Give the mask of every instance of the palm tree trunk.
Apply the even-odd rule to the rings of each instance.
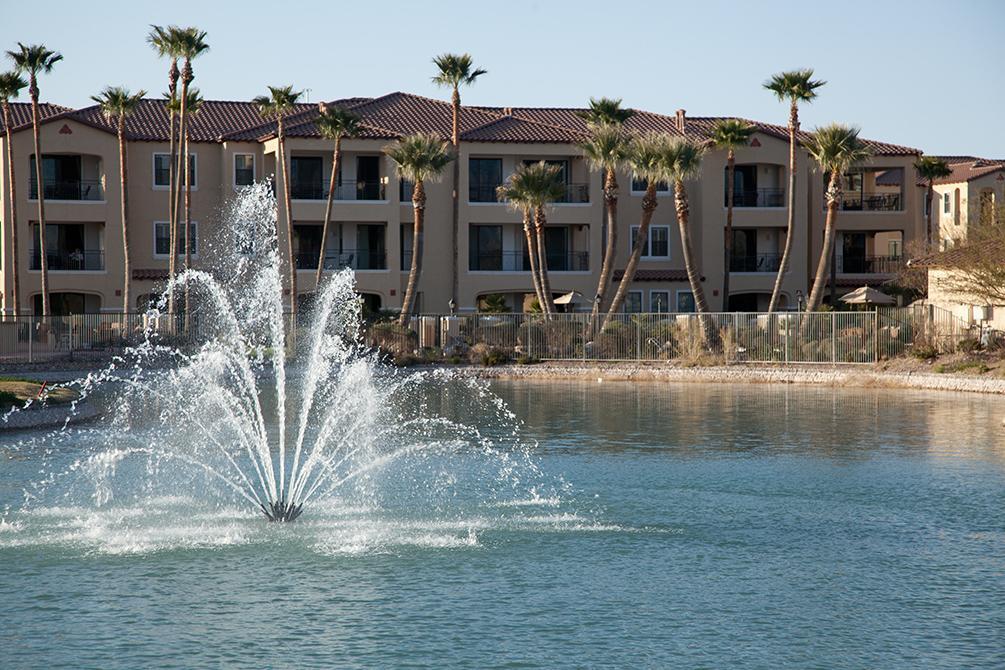
[[[176,227],[180,213],[180,209],[178,201],[181,191],[185,192],[186,203],[185,207],[186,213],[184,236],[186,258],[184,270],[188,269],[189,222],[187,217],[188,209],[190,170],[187,140],[187,131],[188,115],[187,104],[190,68],[190,64],[187,59],[181,80],[180,114],[179,127],[179,175],[180,183],[176,191],[175,210],[175,221],[172,225]],[[186,275],[184,282],[184,303],[185,319],[184,326],[187,333],[190,324],[189,305],[190,295],[188,289],[189,279]],[[177,253],[177,249],[170,249],[173,256]]]
[[[651,179],[647,183],[646,193],[642,203],[642,213],[640,224],[626,268],[607,312],[601,325],[600,332],[605,331],[613,315],[621,308],[634,277],[645,246],[652,217],[658,203],[656,193],[656,181]]]
[[[933,236],[933,214],[932,209],[934,189],[933,184],[933,180],[929,178],[926,193],[926,252],[930,252],[932,248]]]
[[[545,232],[546,220],[543,207],[536,207],[534,215],[534,220],[537,240],[538,266],[539,281],[544,302],[542,306],[548,318],[556,312],[552,296],[548,271]]]
[[[539,305],[543,312],[545,308],[544,303],[543,293],[540,286],[538,268],[538,250],[535,236],[532,230],[531,212],[525,209],[523,223],[527,246],[528,255],[533,288]]]
[[[191,165],[190,158],[188,129],[186,125],[185,132],[181,139],[183,144],[184,168],[184,242],[185,254],[184,269],[187,274],[191,267]],[[190,325],[190,279],[186,273],[184,285],[185,327],[187,333]]]
[[[42,318],[47,318],[50,314],[50,310],[46,234],[46,224],[44,206],[43,159],[41,149],[38,102],[39,93],[35,76],[33,73],[30,79],[30,90],[32,110],[33,134],[37,189],[39,245],[41,280]]]
[[[729,302],[731,261],[733,244],[733,223],[735,158],[734,150],[730,148],[727,154],[727,209],[724,248],[724,266],[722,312],[729,311]]]
[[[19,316],[21,311],[20,296],[19,252],[17,214],[17,202],[12,139],[10,107],[8,102],[4,100],[3,107],[4,126],[6,131],[7,147],[7,163],[9,187],[9,198],[11,205],[11,228],[12,262],[11,267],[13,275],[12,280],[12,297],[14,317]]]
[[[335,146],[333,151],[332,166],[323,225],[318,265],[316,272],[315,294],[320,288],[326,254],[326,247],[332,207],[334,198],[341,151],[341,136],[335,139]],[[341,254],[341,245],[342,231],[340,222],[339,229],[339,251]]]
[[[290,274],[291,320],[293,324],[293,334],[296,330],[297,302],[297,275],[296,258],[294,252],[293,238],[294,226],[292,218],[292,211],[291,190],[288,175],[285,147],[285,141],[282,114],[278,118],[277,131],[279,156],[281,163],[281,171],[284,188],[284,200],[286,211],[286,230],[290,264],[289,269]]]
[[[131,307],[130,290],[131,277],[129,237],[128,232],[128,221],[127,168],[126,145],[124,135],[124,117],[120,112],[118,122],[119,163],[120,175],[120,198],[122,229],[123,257],[124,268],[123,283],[123,314],[128,313]]]
[[[797,103],[793,100],[790,107],[789,129],[789,173],[787,219],[787,234],[780,263],[768,309],[769,313],[774,312],[780,299],[782,283],[790,261],[790,254],[793,241],[795,221],[797,149],[796,135],[799,125]]]
[[[173,316],[175,309],[175,301],[174,282],[177,271],[176,259],[177,241],[176,211],[175,193],[178,187],[178,178],[176,162],[177,158],[177,150],[175,142],[176,132],[175,113],[172,109],[169,113],[169,205],[169,216],[168,225],[169,229],[168,292],[168,301],[167,306],[169,315]]]
[[[617,226],[618,186],[615,169],[607,169],[605,177],[604,194],[607,222],[607,236],[604,255],[596,292],[592,307],[588,333],[592,336],[595,331],[599,314],[602,309],[607,289],[613,269],[617,246]]]
[[[452,94],[452,130],[451,141],[455,158],[453,162],[452,201],[452,231],[451,300],[456,304],[459,285],[458,279],[459,271],[459,252],[458,243],[459,221],[459,192],[460,170],[459,141],[459,130],[461,109],[459,91],[455,84]]]
[[[421,271],[423,248],[424,211],[426,202],[423,181],[416,180],[413,187],[412,201],[413,205],[413,232],[411,265],[398,323],[399,327],[406,327],[412,312],[412,308]]]
[[[708,313],[708,308],[696,263],[694,259],[693,250],[689,226],[689,205],[687,193],[682,181],[676,180],[674,186],[674,198],[677,217],[682,246],[682,253],[690,287],[695,301],[696,311],[700,313]]]
[[[836,220],[839,203],[841,199],[841,175],[836,171],[832,171],[830,182],[826,195],[827,201],[827,212],[823,244],[812,289],[806,307],[807,312],[813,312],[820,306],[829,263],[831,257],[834,241]],[[832,286],[832,294],[836,288]]]

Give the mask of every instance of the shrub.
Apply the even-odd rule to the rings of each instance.
[[[540,359],[536,358],[532,356],[525,355],[521,355],[515,361],[517,365],[532,365],[540,363]]]
[[[938,356],[938,350],[933,345],[927,344],[918,344],[912,347],[910,352],[913,357],[920,360],[930,361]]]
[[[483,365],[487,367],[499,365],[506,363],[509,359],[507,352],[501,349],[490,346],[484,343],[478,343],[471,347],[469,354],[470,363]]]
[[[22,403],[15,394],[7,391],[0,391],[0,411],[6,411],[13,405],[19,405]]]
[[[969,354],[977,351],[981,349],[981,344],[979,340],[971,338],[962,340],[958,343],[957,347],[961,352]]]

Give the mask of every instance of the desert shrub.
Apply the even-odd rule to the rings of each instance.
[[[619,321],[611,321],[603,331],[595,338],[593,350],[595,357],[603,359],[618,359],[635,358],[637,354],[637,342],[638,338],[637,327],[633,324],[629,325]]]
[[[376,347],[382,351],[394,356],[414,353],[418,348],[418,334],[413,330],[403,327],[392,321],[376,322],[371,326],[366,339],[369,345]]]
[[[516,365],[532,365],[540,363],[540,359],[530,356],[526,355],[522,355],[517,357],[515,361]]]
[[[911,347],[910,354],[917,359],[926,361],[934,359],[938,356],[938,350],[933,344],[921,343]]]
[[[933,367],[933,371],[940,373],[975,372],[982,375],[991,369],[982,361],[974,360],[969,360],[956,363],[946,364],[939,364]]]
[[[957,346],[958,350],[968,354],[973,353],[981,349],[981,344],[979,340],[971,338],[967,338],[959,342]]]
[[[515,329],[511,323],[490,323],[490,324],[476,327],[471,330],[471,339],[472,343],[484,343],[492,346],[509,347],[514,346]]]
[[[509,361],[509,355],[505,350],[498,348],[492,347],[484,343],[477,343],[469,350],[469,359],[471,363],[483,365],[487,367],[499,365],[503,364]]]

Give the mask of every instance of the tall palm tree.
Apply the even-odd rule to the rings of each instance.
[[[289,274],[291,297],[291,312],[295,323],[297,308],[297,271],[293,248],[293,228],[291,194],[285,148],[284,118],[295,110],[303,91],[294,91],[292,86],[278,87],[268,86],[269,95],[259,96],[252,100],[263,116],[276,118],[277,124],[278,159],[284,188],[283,197],[285,207],[287,243],[289,258]]]
[[[163,27],[151,25],[151,30],[147,37],[147,41],[160,57],[166,57],[170,59],[168,75],[169,84],[168,91],[165,95],[169,117],[169,180],[168,185],[169,213],[168,222],[170,251],[168,277],[168,313],[173,315],[175,310],[174,291],[174,282],[177,266],[179,186],[177,157],[180,140],[176,143],[177,132],[176,121],[180,111],[177,87],[181,74],[177,63],[182,54],[183,30],[175,26]]]
[[[10,224],[11,228],[12,260],[11,268],[13,276],[12,293],[13,314],[16,318],[21,313],[20,296],[19,255],[17,213],[17,200],[12,139],[13,135],[11,126],[13,121],[10,109],[10,101],[17,99],[21,91],[29,84],[16,72],[0,73],[0,105],[2,105],[3,121],[6,135],[7,145],[8,194],[11,208]]]
[[[341,160],[341,145],[343,138],[352,137],[358,134],[360,127],[360,117],[352,112],[339,108],[325,108],[319,115],[315,123],[322,137],[334,142],[331,172],[320,247],[320,254],[316,274],[316,291],[320,286],[324,266],[326,245],[330,224],[330,219]],[[342,253],[342,224],[340,220],[338,227],[338,238],[339,252]]]
[[[668,179],[673,182],[675,211],[681,239],[683,257],[690,287],[694,299],[697,313],[705,313],[709,311],[701,283],[700,274],[694,257],[689,224],[689,203],[685,182],[699,176],[702,158],[705,152],[705,146],[686,139],[674,138],[668,142],[664,157]]]
[[[19,42],[19,50],[7,52],[18,72],[27,74],[29,79],[29,93],[31,100],[35,163],[35,176],[37,184],[38,224],[41,279],[42,317],[48,317],[50,312],[49,304],[47,250],[46,243],[46,224],[44,204],[43,159],[39,128],[40,124],[38,74],[51,72],[54,65],[62,59],[62,55],[49,49],[43,45],[33,45],[27,46]]]
[[[787,233],[782,256],[769,305],[769,313],[777,308],[780,297],[783,278],[788,269],[795,225],[796,179],[797,157],[797,134],[799,130],[798,106],[800,102],[810,103],[816,96],[816,89],[821,87],[827,82],[813,79],[814,70],[808,68],[774,74],[771,79],[764,83],[764,87],[774,93],[780,101],[790,101],[790,111],[788,124],[789,142],[789,176],[787,216]]]
[[[179,137],[180,145],[180,154],[184,157],[185,165],[185,177],[184,217],[185,227],[182,238],[185,250],[184,257],[184,270],[188,271],[191,267],[191,235],[192,231],[191,220],[191,180],[190,176],[191,164],[189,147],[191,132],[190,127],[186,124],[185,132]],[[180,113],[180,109],[184,106],[186,110],[186,118],[197,115],[201,111],[203,103],[203,98],[198,88],[193,87],[187,90],[184,101],[180,98],[175,101],[176,112]],[[190,316],[189,310],[190,296],[190,289],[188,281],[186,281],[184,298],[186,329]],[[175,237],[175,243],[179,242],[177,231]]]
[[[823,243],[814,281],[806,307],[807,311],[815,311],[821,303],[826,275],[834,244],[836,219],[843,195],[843,176],[851,167],[868,159],[871,153],[858,137],[859,129],[836,123],[816,129],[808,143],[807,149],[822,171],[828,175],[828,186],[825,196],[827,211]],[[832,296],[837,287],[831,286]]]
[[[648,232],[653,215],[658,204],[657,189],[659,183],[666,180],[668,176],[666,154],[670,144],[669,136],[657,133],[651,133],[634,138],[629,146],[625,162],[631,170],[634,178],[647,183],[642,202],[642,211],[639,228],[634,240],[632,250],[623,275],[600,328],[601,332],[606,329],[612,317],[622,306],[635,276],[636,271],[648,239]]]
[[[556,312],[551,291],[548,267],[548,260],[545,235],[546,223],[545,209],[547,205],[564,197],[566,190],[561,166],[540,161],[522,168],[529,201],[533,208],[539,282],[543,300],[541,306],[546,315],[550,316]]]
[[[590,137],[579,145],[591,167],[603,171],[604,181],[604,199],[606,215],[605,249],[589,324],[589,332],[593,333],[599,313],[603,308],[617,252],[617,227],[618,193],[617,171],[623,167],[629,141],[629,136],[622,131],[623,123],[634,114],[634,110],[621,108],[621,99],[591,98],[588,108],[579,114],[587,121]]]
[[[948,164],[943,160],[935,156],[921,156],[914,165],[919,177],[927,182],[926,195],[926,249],[931,250],[934,232],[932,223],[933,219],[932,203],[934,191],[934,181],[949,176],[952,172]]]
[[[484,69],[473,68],[473,60],[470,54],[452,54],[446,53],[435,57],[433,61],[439,71],[432,79],[433,83],[451,89],[452,120],[451,143],[453,153],[458,159],[454,163],[452,189],[452,269],[451,300],[456,303],[458,288],[458,258],[459,192],[460,168],[459,162],[459,142],[461,116],[461,100],[459,92],[460,85],[472,85],[478,77],[487,73]]]
[[[529,175],[526,170],[526,166],[520,166],[509,178],[506,183],[497,188],[497,197],[501,200],[508,202],[511,207],[521,212],[533,288],[539,305],[544,312],[545,302],[544,294],[541,288],[538,266],[538,250],[533,223],[534,205]]]
[[[726,223],[724,237],[724,270],[722,294],[722,312],[728,311],[730,286],[730,266],[732,254],[733,236],[732,222],[733,217],[735,182],[735,148],[748,145],[754,128],[751,124],[737,119],[721,119],[716,122],[712,129],[710,141],[715,148],[727,150],[727,172],[726,176],[727,194],[727,202]]]
[[[420,133],[403,137],[395,143],[385,147],[384,152],[395,164],[399,177],[413,183],[412,201],[413,207],[413,229],[411,266],[398,324],[402,327],[406,326],[412,311],[421,269],[423,250],[423,235],[426,199],[424,182],[438,178],[446,167],[455,157],[451,152],[450,145],[433,134],[424,134]]]
[[[116,125],[119,152],[120,198],[124,265],[123,288],[123,313],[127,312],[131,309],[130,290],[130,254],[128,222],[128,177],[125,132],[125,120],[134,113],[146,93],[142,90],[135,94],[131,94],[128,89],[120,87],[106,87],[99,96],[91,96],[108,120]]]
[[[185,269],[188,270],[190,266],[189,238],[191,225],[190,212],[191,186],[191,167],[189,151],[188,110],[189,88],[195,76],[191,61],[209,50],[209,46],[206,41],[207,33],[193,27],[178,30],[178,55],[185,60],[181,72],[181,86],[179,112],[179,136],[182,147],[179,153],[181,181],[185,195],[184,233],[186,246]],[[189,299],[189,281],[185,280],[185,311],[186,329],[190,318]]]

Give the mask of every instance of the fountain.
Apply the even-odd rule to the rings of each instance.
[[[218,238],[204,241],[202,252],[220,272],[187,271],[170,285],[180,306],[188,294],[188,318],[167,315],[166,293],[145,315],[142,340],[102,371],[72,383],[84,399],[102,389],[114,399],[102,429],[102,447],[78,459],[70,468],[48,474],[26,494],[30,502],[72,475],[93,485],[95,502],[105,505],[116,491],[111,482],[120,468],[132,468],[127,484],[148,494],[159,487],[149,482],[168,480],[165,494],[184,486],[201,491],[209,486],[261,513],[271,522],[291,522],[301,517],[314,501],[352,490],[356,500],[375,498],[371,475],[406,455],[470,447],[494,453],[500,472],[511,473],[524,452],[514,436],[513,444],[499,450],[462,421],[441,416],[420,397],[450,377],[444,371],[408,373],[384,366],[361,339],[361,307],[351,270],[333,273],[316,293],[293,339],[284,306],[283,261],[277,245],[275,200],[270,185],[261,184],[239,193],[230,207]],[[503,405],[486,401],[484,388],[471,386],[480,420],[492,413],[511,424],[512,416]],[[48,441],[46,451],[73,438],[64,433]],[[129,495],[119,483],[119,496]]]

